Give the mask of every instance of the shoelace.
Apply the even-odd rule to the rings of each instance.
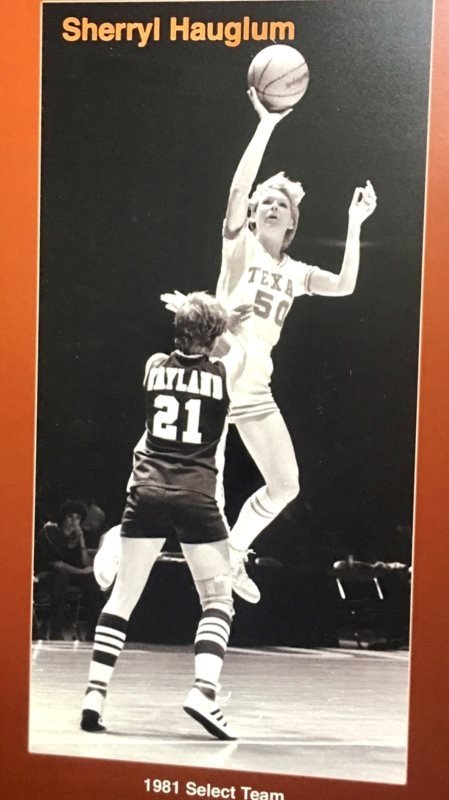
[[[255,555],[255,551],[254,550],[249,548],[245,550],[239,550],[236,548],[232,548],[235,552],[239,554],[238,556],[239,560],[243,563],[247,563],[250,555]]]
[[[215,701],[216,705],[220,707],[225,706],[228,704],[232,694],[232,690],[221,695],[222,690],[222,686],[219,682],[216,687]]]

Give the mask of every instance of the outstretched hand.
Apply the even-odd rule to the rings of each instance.
[[[350,219],[361,224],[374,212],[377,204],[377,198],[373,187],[370,181],[367,180],[365,187],[356,187],[349,210]]]
[[[228,318],[227,330],[228,330],[232,333],[237,333],[244,322],[249,319],[253,311],[253,304],[243,304],[236,307],[230,311]]]
[[[176,290],[172,293],[165,293],[160,296],[161,301],[165,304],[166,308],[174,313],[176,313],[184,302],[186,295]]]
[[[243,323],[250,317],[253,311],[253,304],[243,304],[236,307],[229,312],[227,326],[227,328],[232,334],[238,331]],[[182,305],[186,297],[186,295],[176,290],[172,292],[165,293],[160,296],[161,301],[165,304],[166,308],[174,313],[176,313]]]
[[[246,92],[253,106],[261,121],[270,121],[274,126],[294,110],[291,108],[281,112],[272,112],[267,109],[260,100],[255,87],[252,87]]]

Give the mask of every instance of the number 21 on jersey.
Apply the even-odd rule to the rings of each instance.
[[[178,426],[180,411],[182,406],[184,407],[187,415],[186,429],[182,431],[181,438],[183,443],[199,444],[202,440],[202,435],[199,429],[201,406],[201,399],[192,398],[181,404],[174,396],[159,394],[154,398],[154,407],[158,409],[153,418],[153,427],[152,432],[154,436],[173,441],[178,440]]]

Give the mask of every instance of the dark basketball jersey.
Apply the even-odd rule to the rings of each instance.
[[[217,449],[223,434],[229,403],[225,367],[221,361],[212,361],[205,355],[188,356],[176,351],[169,355],[157,354],[148,361],[144,381],[146,404],[146,430],[134,450],[133,471],[129,487],[137,485],[152,485],[181,488],[215,497],[217,493]]]

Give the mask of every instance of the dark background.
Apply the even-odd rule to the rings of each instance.
[[[134,43],[66,43],[61,37],[62,18],[88,16],[91,21],[145,20],[187,15],[197,20],[276,19],[296,21],[296,46],[309,62],[310,88],[294,112],[276,128],[262,165],[261,179],[282,169],[305,187],[299,231],[290,252],[293,257],[337,271],[342,260],[349,204],[355,187],[371,178],[378,196],[378,210],[364,225],[360,275],[355,294],[346,298],[301,298],[294,304],[275,352],[274,392],[289,427],[301,467],[302,493],[257,541],[258,554],[275,556],[285,563],[319,569],[350,553],[360,560],[410,560],[412,515],[431,8],[431,0],[415,0],[411,15],[409,0],[314,0],[310,2],[98,4],[44,4],[41,231],[36,525],[54,516],[59,503],[68,497],[96,498],[112,525],[120,520],[133,447],[145,422],[141,376],[147,355],[170,347],[172,319],[158,298],[164,290],[214,289],[220,265],[221,228],[231,176],[258,120],[245,95],[248,64],[265,43],[249,42],[232,49],[221,43],[150,42],[145,49]],[[244,500],[262,481],[233,429],[228,442],[226,477],[228,512],[232,522]]]

